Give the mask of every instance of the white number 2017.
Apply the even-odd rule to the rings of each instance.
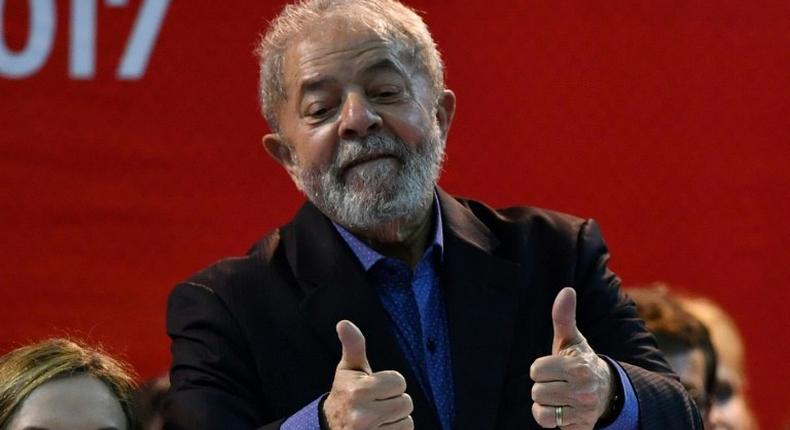
[[[0,0],[0,76],[19,79],[35,74],[45,63],[51,52],[56,32],[56,13],[55,0],[28,0],[29,14],[29,32],[26,44],[18,53],[9,50],[6,42],[2,19],[5,11],[5,0]],[[144,75],[162,24],[171,0],[143,0],[116,73],[117,79],[128,80],[138,80]],[[70,11],[69,54],[69,76],[74,79],[91,79],[95,74],[97,0],[72,0]],[[127,0],[104,0],[107,5],[113,7],[127,6]]]

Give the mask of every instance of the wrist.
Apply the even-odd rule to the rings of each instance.
[[[610,389],[607,403],[598,421],[599,426],[607,425],[614,421],[619,416],[624,404],[624,398],[623,385],[620,379],[617,371],[609,360],[604,358],[601,358],[606,364],[608,368],[610,377],[609,379]]]
[[[325,393],[322,397],[318,405],[319,424],[321,430],[330,430],[330,427],[328,423],[324,409],[324,405],[325,401],[328,397],[329,393]]]

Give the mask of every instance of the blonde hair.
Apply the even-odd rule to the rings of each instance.
[[[26,398],[37,388],[46,383],[55,379],[81,375],[89,375],[102,381],[116,396],[126,417],[128,430],[138,429],[138,424],[135,416],[133,395],[136,385],[129,366],[111,357],[98,348],[94,348],[68,339],[56,338],[13,350],[0,358],[0,429],[4,429],[9,425],[14,414]]]

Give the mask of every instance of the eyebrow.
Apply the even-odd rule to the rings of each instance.
[[[319,75],[307,79],[302,82],[299,89],[297,101],[303,99],[305,94],[321,90],[324,87],[331,83],[337,82],[337,80],[333,78],[329,78],[324,76]]]
[[[300,85],[298,93],[298,100],[303,99],[305,94],[313,92],[319,91],[328,85],[337,82],[337,79],[320,75],[316,75],[303,80]],[[401,66],[390,58],[383,58],[368,66],[363,69],[360,74],[364,76],[379,71],[390,71],[394,72],[406,80],[407,75]]]
[[[365,68],[362,72],[363,76],[364,75],[379,71],[393,71],[398,74],[405,78],[406,74],[400,65],[391,59],[389,58],[384,58]]]

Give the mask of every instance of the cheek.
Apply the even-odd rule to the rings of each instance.
[[[306,132],[294,139],[295,145],[296,154],[300,162],[303,167],[314,168],[318,167],[323,168],[330,164],[335,154],[337,143],[337,134],[332,127],[319,127]]]
[[[432,118],[429,112],[416,102],[411,102],[409,104],[384,110],[382,114],[386,126],[389,128],[411,148],[414,149],[420,144],[430,130]]]

